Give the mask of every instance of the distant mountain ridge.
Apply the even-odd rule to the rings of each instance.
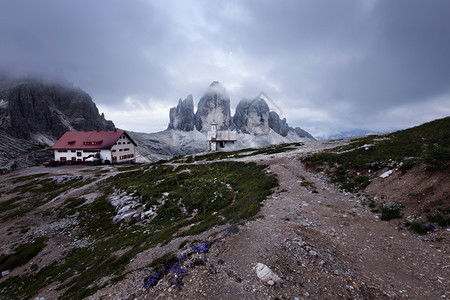
[[[197,110],[194,114],[194,101],[192,95],[188,95],[184,100],[179,99],[177,107],[170,108],[168,129],[154,133],[147,133],[129,132],[133,139],[142,147],[138,148],[140,160],[152,161],[171,158],[175,156],[205,152],[209,149],[206,134],[212,122],[216,123],[219,130],[230,130],[237,131],[237,139],[230,149],[252,148],[284,143],[306,142],[315,140],[313,136],[299,127],[294,128],[289,126],[285,118],[281,120],[277,113],[271,110],[261,94],[253,100],[244,99],[240,101],[236,108],[234,116],[231,115],[230,100],[225,88],[219,82],[215,81],[210,84],[205,93],[198,102]]]
[[[231,116],[230,99],[224,87],[218,82],[214,80],[208,88],[205,94],[199,101],[196,113],[194,114],[193,96],[189,94],[185,100],[180,99],[177,106],[170,109],[168,129],[187,131],[191,131],[195,129],[201,132],[205,132],[209,130],[212,122],[218,123],[218,130],[236,130],[240,133],[249,134],[268,134],[272,130],[283,137],[285,137],[290,133],[297,135],[301,138],[314,140],[313,136],[299,127],[295,128],[289,127],[285,118],[281,120],[278,114],[270,109],[263,97],[259,96],[252,100],[246,99],[242,99],[238,104],[234,116]]]
[[[115,130],[114,123],[105,119],[104,115],[100,114],[93,100],[86,92],[67,83],[63,84],[50,83],[40,80],[25,78],[16,78],[0,75],[0,165],[9,168],[14,165],[21,167],[39,164],[44,160],[51,159],[51,152],[44,149],[51,145],[67,131]],[[184,101],[180,99],[177,106],[170,109],[169,114],[170,123],[167,130],[155,133],[142,133],[128,132],[138,144],[137,153],[137,160],[143,162],[154,161],[180,155],[204,152],[209,148],[206,135],[212,121],[218,123],[220,130],[237,130],[239,139],[234,144],[236,149],[265,146],[273,144],[309,141],[315,139],[302,129],[289,127],[285,119],[281,120],[275,112],[271,111],[264,99],[243,100],[239,103],[234,116],[231,115],[229,95],[219,82],[213,82],[198,103],[197,110],[194,114],[193,96],[189,95]]]

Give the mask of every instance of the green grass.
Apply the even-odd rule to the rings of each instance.
[[[17,247],[12,254],[6,255],[0,255],[0,271],[12,270],[17,267],[24,265],[28,262],[34,257],[46,246],[44,238],[40,238],[35,241],[30,243],[23,244]]]
[[[272,154],[281,153],[294,150],[304,145],[304,143],[291,143],[287,144],[272,145],[265,147],[254,149],[256,148],[250,148],[233,151],[222,151],[212,152],[207,154],[201,155],[195,155],[189,156],[182,158],[175,158],[171,161],[181,163],[191,163],[197,161],[207,161],[220,160],[232,158],[241,158],[263,154],[268,155]]]
[[[328,151],[311,155],[303,159],[303,162],[319,171],[325,170],[330,177],[332,182],[336,183],[341,189],[350,192],[356,192],[362,190],[370,183],[371,177],[368,170],[372,172],[396,165],[400,165],[403,173],[419,164],[425,164],[428,169],[444,169],[448,167],[450,159],[450,117],[448,117],[408,129],[381,136],[369,136],[353,139],[349,145],[335,148]]]
[[[276,176],[264,174],[264,167],[254,163],[226,162],[197,165],[181,165],[176,167],[159,163],[143,166],[137,169],[127,168],[120,174],[106,180],[93,187],[96,191],[100,191],[104,194],[88,204],[84,198],[69,198],[58,207],[44,212],[45,218],[58,220],[70,217],[78,220],[78,226],[68,229],[79,239],[89,239],[88,247],[74,248],[63,258],[40,269],[34,266],[34,272],[10,277],[0,284],[0,298],[11,299],[31,298],[37,291],[50,284],[55,284],[57,290],[66,290],[60,299],[82,299],[94,293],[100,288],[125,276],[124,268],[139,253],[156,245],[167,243],[175,237],[185,236],[200,233],[216,225],[225,224],[234,224],[254,217],[261,207],[261,203],[278,183]],[[112,223],[116,211],[107,198],[116,190],[121,190],[137,197],[147,206],[158,205],[157,217],[151,223],[142,223],[138,221]],[[34,199],[41,204],[52,199],[56,193],[65,192],[66,188],[49,179],[39,178],[31,185],[27,186],[28,191],[20,190],[30,199]],[[63,184],[74,188],[90,182],[89,180],[72,180]],[[33,209],[33,205],[28,206],[16,200],[3,205],[7,208],[19,203],[22,208]],[[112,278],[100,286],[97,280],[106,277]],[[19,212],[18,208],[11,208],[6,212]],[[185,208],[185,213],[180,206],[181,202]],[[115,255],[119,250],[122,255]]]
[[[18,203],[16,203],[23,199],[20,197],[15,197],[11,199],[6,201],[0,202],[0,214],[6,212],[6,211],[14,209],[20,206],[20,204]]]
[[[37,174],[35,175],[25,176],[13,179],[15,183],[24,182],[23,184],[16,187],[12,190],[20,195],[8,201],[0,203],[0,220],[5,221],[21,217],[28,213],[33,211],[38,207],[60,195],[68,190],[84,186],[96,180],[94,177],[81,177],[68,180],[62,183],[58,183],[54,178],[46,178],[46,174]]]

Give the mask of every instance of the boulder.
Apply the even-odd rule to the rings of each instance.
[[[254,268],[254,269],[259,279],[265,283],[270,284],[268,285],[273,285],[276,283],[281,284],[283,281],[280,277],[273,272],[269,267],[264,264],[258,262]]]

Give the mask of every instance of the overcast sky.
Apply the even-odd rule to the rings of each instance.
[[[16,74],[31,74],[64,78],[89,93],[101,111],[120,128],[144,132],[153,132],[167,129],[169,110],[189,94],[193,94],[195,106],[212,81],[219,81],[228,90],[233,110],[242,98],[253,98],[263,91],[271,98],[270,107],[288,120],[289,125],[301,127],[316,136],[328,136],[341,131],[356,129],[387,131],[405,128],[450,115],[450,0],[424,0],[294,0],[214,1],[86,0],[49,1],[43,0],[2,0],[0,4],[0,68]]]

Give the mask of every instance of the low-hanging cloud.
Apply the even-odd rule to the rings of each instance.
[[[113,116],[120,127],[126,127],[131,114],[142,116],[145,111],[155,111],[158,115],[142,121],[149,123],[126,128],[144,131],[162,130],[167,126],[168,114],[161,116],[164,107],[175,106],[178,100],[191,93],[197,102],[213,80],[219,80],[227,90],[233,107],[243,98],[253,98],[263,90],[282,110],[290,125],[303,127],[324,136],[338,129],[363,128],[376,131],[402,128],[447,115],[450,102],[450,21],[446,14],[450,9],[450,2],[443,0],[427,2],[417,0],[405,1],[372,0],[316,1],[144,1],[79,1],[26,0],[2,2],[0,12],[0,69],[19,75],[30,74],[69,81],[87,91],[98,105]]]

